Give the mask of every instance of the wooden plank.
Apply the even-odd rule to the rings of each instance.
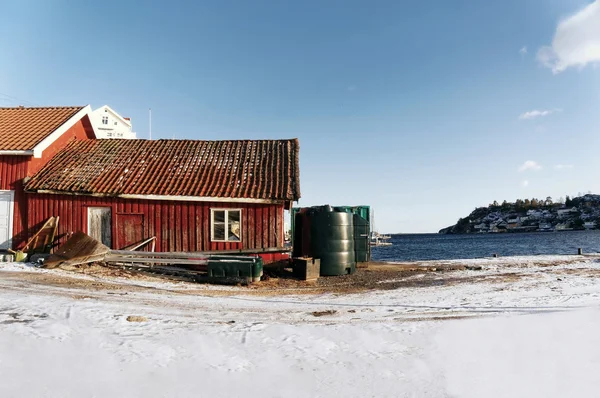
[[[208,265],[208,259],[182,259],[160,258],[134,257],[129,257],[114,255],[107,255],[104,259],[104,261],[109,263],[113,262],[136,263],[147,263],[169,265],[169,264],[178,265]]]
[[[234,254],[250,254],[273,253],[280,253],[291,252],[290,248],[280,247],[271,247],[273,248],[258,249],[245,249],[221,251],[188,252],[158,252],[154,253],[138,251],[115,250],[111,250],[110,253],[116,255],[134,255],[138,257],[163,258],[182,258],[186,259],[193,258],[205,258],[210,255],[221,254],[225,255],[226,257],[239,258]]]

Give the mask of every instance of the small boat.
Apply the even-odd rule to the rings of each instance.
[[[371,210],[371,215],[370,213],[372,231],[370,235],[370,245],[373,246],[390,246],[393,244],[387,240],[391,239],[391,235],[379,234],[379,233],[375,231],[374,216],[374,210]]]
[[[374,231],[371,235],[370,244],[372,246],[392,246],[392,243],[387,240],[391,240],[391,236],[387,235],[381,235],[375,232]]]

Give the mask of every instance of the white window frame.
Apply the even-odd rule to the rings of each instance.
[[[242,208],[211,208],[211,218],[210,227],[211,241],[214,242],[237,243],[242,242],[243,237],[242,234]],[[235,211],[239,212],[240,216],[240,233],[239,240],[228,240],[229,234],[229,211]],[[225,238],[224,240],[216,239],[214,237],[214,215],[215,211],[225,211],[225,235],[224,233]]]

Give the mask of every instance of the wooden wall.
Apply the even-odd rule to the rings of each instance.
[[[28,220],[28,214],[27,197],[23,190],[24,182],[24,178],[32,175],[36,172],[51,158],[62,148],[72,141],[78,139],[94,139],[94,134],[88,117],[84,116],[81,120],[76,123],[43,152],[41,158],[35,158],[29,155],[0,155],[0,190],[11,190],[15,191],[14,197],[13,236],[12,244],[14,248],[22,246],[26,243],[28,233],[27,228],[30,224]]]
[[[112,220],[112,248],[119,248],[118,236],[123,234],[118,229],[126,224],[142,224],[136,235],[145,238],[156,236],[156,251],[187,251],[192,252],[216,250],[251,249],[284,247],[284,204],[221,203],[145,200],[50,194],[28,194],[29,233],[33,234],[50,216],[59,216],[59,244],[64,243],[67,234],[79,231],[87,232],[87,207],[110,207]],[[210,242],[210,224],[211,210],[223,208],[242,209],[242,241],[233,243]]]
[[[0,190],[10,190],[14,191],[13,235],[13,247],[16,247],[19,242],[24,240],[26,235],[27,217],[27,204],[25,195],[23,191],[23,180],[27,175],[28,166],[31,156],[5,155],[0,155]]]

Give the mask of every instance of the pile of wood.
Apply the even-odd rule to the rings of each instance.
[[[34,254],[46,254],[50,253],[58,229],[59,217],[50,217],[42,226],[38,232],[32,236],[23,248],[15,251],[10,249],[8,251],[14,255],[17,262],[25,261],[29,257]]]
[[[78,266],[93,263],[97,263],[108,266],[114,266],[136,271],[172,278],[188,280],[199,282],[245,284],[259,280],[262,273],[262,261],[260,261],[260,274],[253,274],[249,276],[247,272],[237,275],[222,275],[216,276],[209,273],[209,264],[221,261],[229,265],[239,263],[240,267],[247,270],[249,266],[257,263],[256,257],[242,256],[228,256],[200,253],[156,252],[137,251],[151,243],[151,250],[154,250],[154,238],[150,238],[133,245],[128,246],[125,250],[112,250],[95,239],[82,232],[77,232],[55,253],[49,256],[43,263],[44,268],[55,268],[63,266]]]

